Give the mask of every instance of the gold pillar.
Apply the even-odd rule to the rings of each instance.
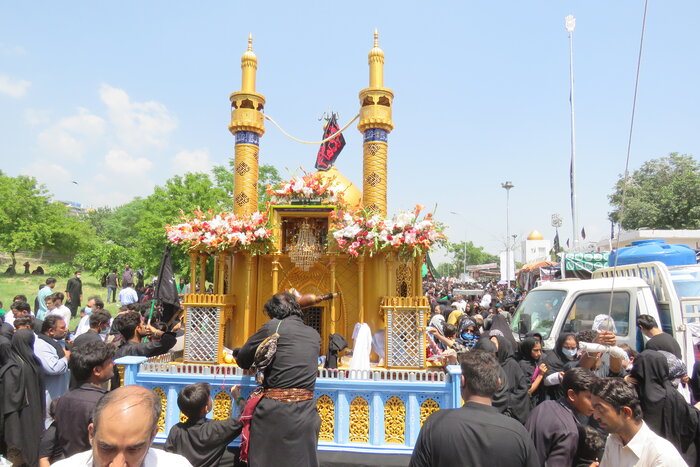
[[[359,323],[364,323],[364,273],[365,259],[362,255],[358,257],[358,285],[359,307],[358,311],[359,319]]]
[[[279,255],[274,255],[272,262],[272,288],[271,295],[277,294],[279,285],[279,265],[280,267],[279,259]]]
[[[197,267],[197,253],[193,252],[190,255],[190,293],[196,293],[196,283],[197,273],[196,275]]]
[[[248,37],[248,49],[243,55],[241,61],[242,76],[241,83],[241,90],[231,94],[230,98],[232,109],[229,131],[235,136],[234,175],[234,215],[248,215],[258,210],[258,171],[259,139],[264,133],[264,117],[262,112],[265,102],[264,96],[255,92],[257,58],[252,49],[252,36]]]
[[[227,257],[224,253],[218,255],[216,266],[217,273],[217,277],[215,289],[215,293],[220,294],[224,294],[227,292],[224,290],[225,268]]]
[[[246,251],[245,256],[245,297],[243,320],[244,337],[252,336],[250,321],[252,310],[251,312],[252,278],[252,255]]]
[[[199,273],[199,293],[206,293],[206,277],[207,255],[202,253],[199,257],[199,264],[200,268]]]
[[[330,260],[330,292],[335,294],[336,290],[336,269],[335,258],[332,256]],[[336,331],[335,323],[336,325],[336,300],[330,300],[330,334],[334,334]]]
[[[382,216],[387,216],[387,168],[388,134],[393,128],[392,114],[391,107],[394,95],[390,89],[384,88],[383,79],[384,54],[378,43],[378,33],[375,29],[374,38],[374,47],[370,50],[368,58],[370,74],[369,87],[362,90],[359,94],[361,108],[358,130],[363,133],[363,204],[366,209]]]

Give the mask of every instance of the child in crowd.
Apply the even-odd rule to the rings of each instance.
[[[212,410],[211,386],[207,383],[196,383],[183,387],[178,396],[177,403],[182,413],[187,417],[187,421],[179,423],[172,427],[164,446],[165,451],[181,454],[188,459],[194,467],[203,467],[223,465],[233,465],[234,455],[226,450],[227,445],[240,435],[243,425],[238,419],[216,420],[207,419],[206,415]],[[244,400],[240,395],[240,386],[234,386],[231,390],[232,398],[240,408]]]

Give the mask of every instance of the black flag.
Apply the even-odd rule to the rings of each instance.
[[[346,144],[343,134],[341,133],[322,144],[317,155],[317,160],[315,166],[316,170],[326,171],[330,169]],[[337,121],[337,117],[335,113],[333,113],[328,121],[324,131],[323,138],[324,140],[339,131],[339,127]]]
[[[178,295],[175,283],[174,271],[172,266],[170,246],[168,244],[165,249],[161,263],[157,280],[154,293],[154,298],[163,304],[179,305]]]
[[[570,243],[568,238],[566,242],[567,249],[570,248]]]
[[[555,253],[557,253],[561,250],[559,237],[558,233],[558,229],[556,232],[556,234],[553,243],[553,248]]]
[[[586,239],[585,228],[582,228],[581,232],[581,236],[584,241]]]

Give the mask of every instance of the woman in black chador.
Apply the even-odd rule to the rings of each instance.
[[[255,364],[259,367],[260,352],[256,360],[256,352],[265,339],[278,334],[275,355],[263,371],[263,394],[256,405],[249,400],[243,415],[249,413],[253,408],[248,445],[248,462],[251,467],[286,466],[297,466],[302,467],[317,466],[317,442],[321,421],[317,411],[313,393],[315,386],[321,339],[317,331],[303,323],[301,309],[292,293],[284,293],[273,296],[263,308],[271,320],[266,323],[241,347],[236,356],[237,364],[246,370]],[[272,354],[268,347],[266,355]]]
[[[28,329],[17,330],[12,338],[11,345],[11,351],[4,366],[0,370],[0,412],[3,416],[0,420],[0,433],[3,437],[0,447],[1,451],[7,450],[7,458],[16,465],[38,466],[38,461],[40,437],[44,429],[44,395],[43,376],[40,363],[35,356],[33,347],[35,339],[34,333]]]

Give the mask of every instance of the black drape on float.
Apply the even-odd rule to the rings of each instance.
[[[168,244],[165,248],[162,260],[160,266],[157,281],[155,286],[154,297],[161,305],[163,310],[163,322],[168,323],[176,311],[179,307],[178,293],[176,288],[174,271],[172,264],[170,247]],[[194,289],[194,284],[191,285]]]

